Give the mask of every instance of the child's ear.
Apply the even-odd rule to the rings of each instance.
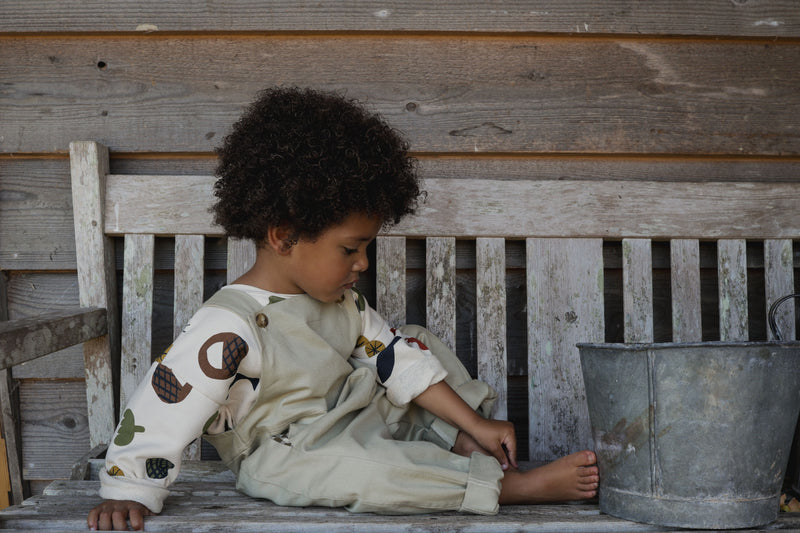
[[[287,226],[268,227],[266,244],[280,255],[288,255],[294,243],[291,230]]]

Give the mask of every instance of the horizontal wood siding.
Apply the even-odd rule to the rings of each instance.
[[[800,10],[795,0],[731,0],[643,2],[584,0],[481,2],[250,1],[10,0],[0,3],[0,264],[5,276],[8,317],[16,318],[78,306],[78,279],[67,152],[70,140],[96,140],[110,147],[112,174],[207,176],[197,184],[198,210],[207,207],[217,146],[243,108],[266,84],[311,85],[362,99],[408,137],[430,201],[370,251],[375,272],[393,288],[376,292],[374,278],[364,277],[359,288],[394,322],[429,322],[453,345],[469,370],[495,382],[504,364],[511,376],[504,391],[508,418],[516,423],[522,449],[541,459],[587,444],[584,406],[561,397],[548,372],[571,384],[579,383],[570,336],[560,348],[567,357],[549,361],[534,328],[567,328],[573,324],[545,323],[554,311],[566,316],[573,308],[543,309],[530,293],[540,285],[524,271],[528,263],[557,280],[534,251],[547,249],[554,259],[569,254],[571,244],[549,242],[550,237],[592,237],[590,268],[601,268],[604,323],[591,323],[609,341],[624,341],[627,327],[636,338],[710,340],[724,336],[766,339],[766,300],[800,288],[800,32]],[[82,348],[77,346],[12,369],[20,384],[25,477],[35,482],[66,476],[71,461],[88,447]],[[130,312],[154,314],[152,341],[136,357],[151,358],[164,350],[198,303],[247,267],[254,250],[218,239],[157,238],[153,244],[152,306]],[[653,272],[626,272],[623,238],[650,240]],[[479,228],[488,239],[511,234],[514,240],[465,240],[438,232],[457,213],[466,235]],[[499,207],[482,201],[487,192],[507,196],[508,219],[484,217]],[[504,321],[506,333],[479,339],[474,335],[479,321]],[[425,295],[434,287],[446,287],[457,306],[454,313]],[[800,315],[787,308],[779,316],[783,332],[795,332]],[[574,440],[556,443],[552,425],[572,425]],[[155,206],[145,207],[149,218],[174,214],[168,202]],[[126,262],[122,237],[115,238],[117,270]],[[191,287],[192,298],[175,300],[174,284]],[[735,313],[746,312],[748,327],[734,331]],[[683,314],[699,300],[703,316]],[[653,310],[633,323],[636,306]],[[738,282],[733,286],[719,281],[735,271]],[[765,288],[764,271],[781,274]],[[651,290],[650,301],[629,291]],[[192,190],[180,186],[170,194],[185,196]],[[670,267],[691,274],[672,278]],[[199,269],[206,270],[202,287],[196,280]],[[172,221],[163,233],[174,233],[178,222]],[[631,240],[638,254],[648,246]],[[401,230],[415,238],[395,238]]]
[[[509,152],[799,155],[796,88],[800,85],[800,42],[693,41],[527,37],[328,36],[103,36],[0,37],[0,75],[11,98],[0,99],[0,153],[47,153],[66,149],[69,139],[92,139],[121,152],[208,152],[215,147],[256,92],[270,84],[309,85],[342,92],[362,100],[406,134],[415,152]]]
[[[632,3],[626,0],[566,0],[485,2],[454,0],[385,2],[342,0],[308,1],[279,1],[227,0],[223,2],[200,3],[184,0],[165,4],[159,0],[27,0],[5,3],[0,11],[0,32],[14,33],[33,32],[215,32],[309,31],[474,32],[525,33],[533,32],[591,34],[760,36],[769,38],[797,36],[800,32],[800,15],[793,0],[708,0],[701,2],[686,0],[652,3]]]

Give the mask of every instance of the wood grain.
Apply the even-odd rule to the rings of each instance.
[[[456,292],[455,251],[456,245],[455,238],[449,237],[427,237],[426,242],[426,327],[452,350],[456,352]]]
[[[0,49],[0,77],[14,98],[0,99],[0,153],[49,153],[66,149],[69,139],[95,139],[120,152],[211,152],[258,91],[274,84],[289,84],[341,91],[364,102],[407,136],[414,151],[437,153],[709,154],[795,156],[800,154],[797,129],[800,44],[759,42],[603,39],[599,40],[555,39],[535,36],[462,38],[431,36],[167,36],[153,35],[145,39],[135,36],[18,37],[3,39]]]
[[[0,369],[7,369],[14,366],[106,334],[107,330],[106,310],[94,308],[78,308],[66,311],[56,311],[29,318],[0,322]]]
[[[727,341],[749,341],[748,320],[746,241],[739,239],[726,239],[718,241],[718,262],[720,330],[720,340]]]
[[[393,237],[381,237],[376,238],[376,297],[375,308],[378,313],[383,316],[391,327],[397,327],[406,324],[406,238],[401,236]]]
[[[591,439],[588,412],[578,350],[576,344],[580,342],[602,342],[604,329],[602,243],[600,239],[538,239],[527,239],[528,350],[530,461],[551,461],[564,455],[590,447]]]
[[[673,342],[702,342],[702,321],[700,260],[699,241],[695,239],[675,239],[670,242],[670,258],[671,278]]]
[[[120,413],[122,413],[134,391],[143,380],[152,362],[153,271],[152,263],[154,240],[153,235],[130,234],[125,236],[125,265],[123,277],[122,328],[122,343],[120,381]]]
[[[784,296],[796,293],[793,263],[793,249],[792,240],[764,240],[764,254],[765,268],[764,272],[765,284],[765,299],[767,312],[774,301]],[[782,304],[776,311],[775,318],[782,340],[796,340],[795,315],[793,302],[791,300]],[[772,341],[776,338],[773,332],[768,327],[767,336]]]
[[[506,323],[506,283],[505,240],[501,238],[477,238],[476,243],[476,299],[477,377],[494,388],[498,395],[493,412],[493,418],[508,420],[508,377]]]
[[[0,32],[136,32],[149,34],[156,32],[257,32],[315,31],[487,32],[520,33],[536,32],[582,34],[721,35],[733,36],[790,37],[800,35],[800,17],[792,0],[748,2],[676,0],[644,6],[622,0],[598,1],[554,0],[534,2],[527,0],[506,1],[500,5],[452,0],[388,2],[324,1],[272,1],[267,3],[248,0],[228,0],[222,3],[197,4],[186,0],[165,5],[157,0],[131,1],[27,0],[5,3],[0,11]]]
[[[636,237],[656,238],[793,238],[800,235],[800,211],[794,208],[800,201],[800,188],[792,183],[684,183],[679,186],[664,182],[638,181],[580,181],[554,180],[520,181],[480,179],[457,180],[430,178],[422,182],[427,198],[416,214],[385,230],[384,235],[506,236],[511,238],[585,236],[611,238]],[[129,232],[162,234],[191,233],[220,234],[221,228],[212,226],[208,209],[211,204],[210,188],[213,182],[212,176],[176,176],[167,180],[162,176],[128,176],[110,175],[106,199],[107,220],[105,230],[112,234]],[[186,200],[179,208],[173,204],[178,190]],[[138,200],[134,191],[137,187],[146,194],[146,200]],[[458,187],[458,194],[452,194],[454,185]]]
[[[623,282],[624,338],[626,343],[649,343],[654,341],[653,324],[653,281],[651,241],[647,239],[622,239],[623,255]]]
[[[633,158],[535,157],[504,158],[496,157],[466,158],[450,156],[446,157],[423,157],[420,161],[420,173],[424,178],[451,179],[510,180],[614,181],[709,182],[800,183],[800,163],[789,160],[712,159],[663,159],[641,160]],[[68,164],[65,159],[32,158],[28,156],[0,160],[0,173],[3,191],[0,201],[0,266],[5,270],[75,270],[76,264]],[[111,171],[128,174],[170,175],[185,174],[210,176],[213,169],[214,158],[175,158],[169,155],[153,159],[130,158],[112,154]],[[174,257],[172,249],[156,242],[156,269],[171,270]],[[215,257],[222,257],[224,266],[224,248],[211,241],[208,246],[209,262],[216,268]],[[672,188],[682,187],[673,183]]]
[[[73,212],[79,288],[79,302],[82,307],[93,307],[105,309],[108,328],[108,334],[100,338],[90,340],[84,343],[85,390],[90,428],[90,448],[110,441],[115,428],[113,366],[117,360],[120,322],[117,305],[116,276],[113,241],[103,230],[105,223],[103,199],[105,195],[106,178],[109,169],[108,152],[106,146],[93,142],[74,141],[69,144]]]

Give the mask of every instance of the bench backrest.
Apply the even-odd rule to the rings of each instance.
[[[612,181],[446,179],[433,177],[423,180],[427,198],[418,213],[380,235],[376,243],[375,308],[394,324],[405,323],[407,312],[407,250],[410,240],[425,239],[425,325],[456,349],[456,313],[474,313],[478,376],[493,385],[500,395],[496,416],[505,419],[509,385],[507,338],[519,332],[508,332],[507,301],[514,288],[507,283],[507,250],[511,241],[523,241],[525,277],[529,459],[541,462],[592,445],[577,342],[604,342],[606,321],[604,243],[622,242],[624,342],[653,342],[654,305],[668,305],[674,342],[690,342],[702,339],[700,243],[714,240],[717,257],[719,340],[748,340],[748,241],[763,243],[764,303],[794,291],[794,256],[800,234],[800,191],[793,183]],[[160,236],[174,237],[174,331],[176,335],[203,302],[204,238],[223,236],[211,223],[213,176],[109,175],[107,148],[93,142],[74,142],[70,147],[81,306],[108,307],[112,333],[121,323],[120,409],[151,363],[154,242]],[[90,383],[90,420],[93,445],[112,439],[115,401],[109,394],[112,372],[102,353],[96,357],[96,383]],[[474,241],[475,291],[474,309],[457,308],[456,245],[458,240]],[[670,303],[653,302],[653,242],[669,241]],[[255,252],[251,242],[232,241],[227,243],[227,280],[234,280],[250,266]],[[124,236],[124,263],[121,316],[117,318],[113,237]],[[786,338],[795,338],[794,307],[780,308],[777,320]]]

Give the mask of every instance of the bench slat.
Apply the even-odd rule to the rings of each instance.
[[[204,235],[175,235],[175,263],[174,272],[175,280],[173,325],[174,337],[178,336],[194,314],[203,305],[204,255]],[[201,448],[200,441],[196,439],[186,449],[183,456],[184,460],[199,460],[201,455]]]
[[[124,237],[124,255],[121,364],[120,387],[120,408],[122,412],[139,383],[142,382],[150,366],[152,357],[151,350],[152,336],[154,235],[131,234]]]
[[[670,258],[671,280],[673,342],[702,342],[701,303],[699,244],[698,239],[672,239],[670,243]]]
[[[456,252],[456,239],[452,237],[428,237],[426,241],[426,326],[433,334],[437,336],[452,350],[456,351]]]
[[[791,240],[785,239],[776,240],[766,239],[764,243],[764,267],[766,306],[767,313],[772,303],[783,296],[794,293],[793,244]],[[794,340],[796,336],[794,302],[790,301],[782,304],[777,310],[775,318],[783,340]],[[768,325],[767,329],[768,339],[774,340],[774,336]]]
[[[506,282],[505,240],[501,238],[477,238],[476,243],[476,310],[477,332],[477,365],[478,377],[494,388],[498,395],[493,414],[493,418],[508,420],[507,398],[506,301]]]
[[[749,340],[748,327],[747,284],[746,241],[742,239],[720,239],[718,243],[718,276],[720,331],[720,341],[745,341]]]
[[[406,237],[380,237],[376,238],[376,297],[375,308],[378,313],[385,318],[390,326],[396,327],[406,323]]]
[[[232,283],[251,268],[255,261],[256,251],[255,245],[251,240],[228,238],[227,257],[227,284]]]
[[[175,262],[174,273],[175,279],[173,328],[174,336],[177,337],[193,315],[202,305],[203,301],[204,259],[204,235],[175,235]]]
[[[653,342],[653,293],[651,241],[647,239],[624,239],[622,243],[623,273],[624,340],[628,343],[648,343]]]
[[[384,235],[424,237],[438,235],[473,238],[477,236],[501,236],[520,239],[528,237],[585,237],[670,239],[675,238],[796,238],[800,233],[800,191],[794,182],[684,182],[677,188],[673,182],[608,180],[520,180],[427,178],[420,185],[429,194],[416,213],[384,231]],[[213,201],[213,176],[150,176],[108,175],[106,231],[114,235],[133,233],[222,235],[222,229],[212,225],[209,210]],[[175,197],[185,199],[176,206]],[[770,216],[781,211],[781,217]]]
[[[589,420],[577,342],[604,342],[603,273],[602,239],[526,239],[527,275],[528,346],[530,461],[550,461],[567,454],[589,447],[591,440]]]

